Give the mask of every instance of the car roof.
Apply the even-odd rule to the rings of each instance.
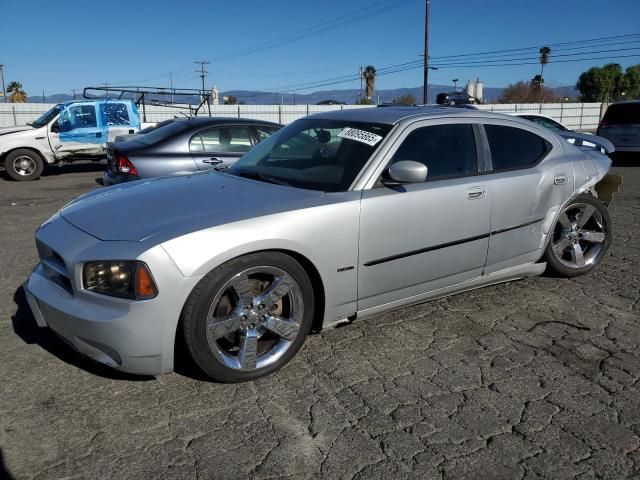
[[[608,106],[611,106],[615,105],[634,104],[640,104],[640,99],[636,100],[634,100],[618,102],[613,103]]]
[[[527,120],[512,116],[503,114],[471,109],[440,106],[385,106],[385,108],[362,108],[337,110],[315,114],[310,117],[314,118],[351,121],[358,122],[367,122],[394,125],[404,120],[410,119],[414,120],[447,117],[481,118],[486,119],[508,119],[528,125],[529,124]]]
[[[228,124],[241,125],[245,124],[250,125],[265,125],[282,127],[279,124],[272,122],[260,120],[232,117],[216,117],[200,116],[198,117],[179,117],[175,118],[175,122],[187,123],[194,127],[211,125],[222,124]]]

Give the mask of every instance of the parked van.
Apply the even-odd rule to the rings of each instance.
[[[640,100],[612,104],[608,107],[606,112],[597,129],[597,135],[606,138],[614,144],[616,151],[623,152],[640,152]]]

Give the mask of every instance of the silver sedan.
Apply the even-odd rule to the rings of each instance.
[[[547,268],[563,276],[581,275],[596,267],[612,243],[610,217],[596,186],[609,171],[610,161],[600,149],[613,150],[609,141],[593,137],[600,150],[576,147],[556,134],[527,121],[510,116],[442,107],[391,107],[330,112],[299,119],[256,146],[228,170],[134,182],[89,193],[71,202],[39,228],[35,238],[41,260],[26,284],[27,297],[39,326],[48,326],[79,351],[97,361],[123,371],[150,375],[173,371],[175,338],[183,338],[194,360],[208,375],[223,382],[252,380],[281,368],[294,356],[311,330],[492,284],[540,274]]]

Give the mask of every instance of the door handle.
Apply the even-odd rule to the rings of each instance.
[[[483,187],[473,187],[467,190],[467,198],[471,200],[484,198],[485,194],[485,188]]]
[[[222,163],[223,163],[223,161],[217,158],[208,158],[210,159],[205,159],[204,158],[203,163],[214,165],[218,165]]]
[[[557,185],[566,185],[568,180],[566,175],[560,174],[554,176],[554,184]]]

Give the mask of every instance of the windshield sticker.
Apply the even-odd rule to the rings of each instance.
[[[338,135],[338,137],[357,141],[371,146],[375,146],[383,137],[379,135],[362,130],[354,128],[344,128]]]

